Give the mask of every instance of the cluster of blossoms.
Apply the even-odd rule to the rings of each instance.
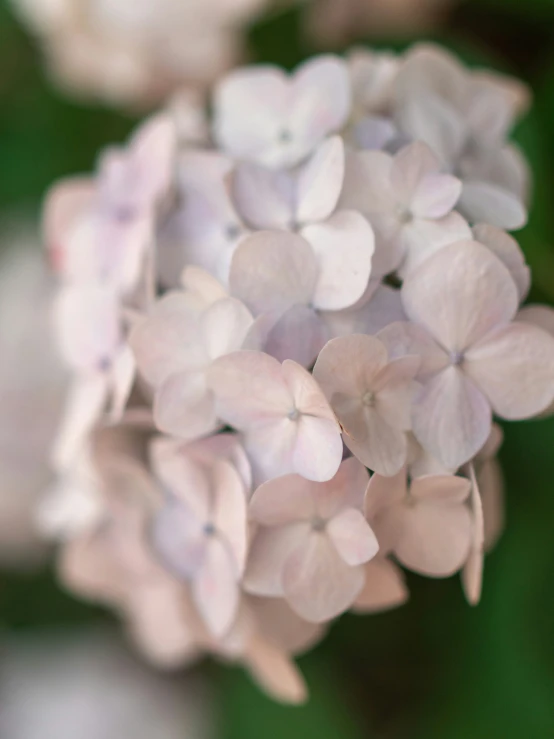
[[[526,90],[510,78],[465,68],[438,47],[418,46],[402,56],[357,51],[345,59],[327,55],[307,61],[291,74],[266,66],[239,69],[222,80],[214,92],[211,124],[193,133],[169,110],[145,122],[125,148],[105,151],[94,178],[71,178],[53,187],[45,207],[45,237],[61,284],[54,311],[58,340],[73,377],[65,418],[53,454],[59,480],[40,509],[41,524],[60,540],[60,574],[68,588],[118,609],[143,651],[159,664],[180,665],[206,652],[245,664],[268,691],[281,700],[301,701],[306,689],[291,657],[318,641],[330,621],[348,610],[369,613],[403,604],[409,596],[401,567],[434,578],[460,573],[468,601],[479,601],[484,552],[493,545],[502,527],[501,478],[495,456],[502,437],[492,415],[513,421],[547,412],[554,400],[554,347],[552,311],[536,306],[521,309],[531,278],[518,244],[508,232],[524,225],[528,174],[522,157],[506,136],[527,103]]]
[[[344,42],[367,34],[408,33],[422,32],[438,22],[454,0],[11,0],[14,9],[41,43],[51,75],[66,89],[79,97],[90,97],[125,106],[149,106],[163,100],[171,92],[186,85],[191,90],[202,91],[247,56],[246,31],[259,19],[295,6],[301,8],[303,25],[311,36],[321,44]]]

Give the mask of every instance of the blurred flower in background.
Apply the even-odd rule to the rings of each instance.
[[[399,37],[404,35],[411,36],[427,32],[440,24],[448,12],[460,0],[310,0],[303,0],[307,4],[305,21],[309,32],[321,46],[341,44],[361,37]]]
[[[0,713],[0,735],[5,739],[118,739],[125,737],[143,739],[213,739],[215,728],[213,706],[205,684],[192,674],[185,679],[177,677],[163,677],[149,670],[130,655],[122,643],[109,633],[80,630],[65,632],[40,631],[24,637],[11,637],[0,644],[0,691],[2,695],[2,709]]]
[[[271,0],[13,0],[17,10],[43,46],[47,64],[56,81],[72,94],[82,98],[93,98],[124,106],[149,106],[162,99],[176,87],[185,86],[202,89],[213,82],[226,70],[245,57],[245,29],[272,4]]]
[[[0,565],[17,567],[32,564],[44,548],[35,528],[35,506],[51,480],[50,461],[51,444],[61,417],[67,376],[51,336],[51,309],[54,287],[54,281],[31,226],[18,222],[10,228],[5,227],[0,240],[7,247],[0,255],[0,469]]]

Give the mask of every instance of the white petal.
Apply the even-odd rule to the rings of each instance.
[[[227,544],[230,552],[235,560],[238,573],[242,574],[246,561],[248,538],[246,497],[243,483],[239,474],[233,465],[226,460],[220,459],[215,463],[213,471],[214,481],[213,518],[214,525]]]
[[[371,266],[374,249],[374,233],[369,223],[360,213],[343,210],[336,213],[323,223],[309,225],[302,229],[302,234],[312,247],[319,265],[319,273],[313,297],[313,307],[323,310],[338,310],[350,306],[362,296],[367,286],[371,272]]]
[[[376,537],[360,511],[353,508],[347,508],[331,519],[327,526],[328,535],[342,558],[348,565],[354,566],[366,563],[377,554],[379,547]]]
[[[217,428],[217,421],[213,393],[207,388],[204,372],[178,372],[169,376],[160,387],[156,394],[154,404],[154,419],[156,424],[161,430],[185,439],[193,439],[213,431]]]
[[[312,366],[328,337],[327,327],[318,314],[310,307],[303,305],[294,305],[280,317],[268,333],[264,346],[266,352],[280,361],[290,359],[307,368]]]
[[[334,420],[302,414],[297,423],[298,428],[295,441],[292,460],[294,471],[310,480],[322,482],[332,479],[339,468],[343,454],[343,447],[339,424]]]
[[[411,208],[414,198],[416,198],[422,182],[427,176],[438,173],[440,169],[440,163],[433,151],[424,143],[417,141],[400,150],[395,156],[392,164],[390,177],[398,202]]]
[[[492,183],[479,181],[473,181],[465,179],[463,185],[463,189],[459,204],[460,211],[473,223],[487,222],[495,226],[509,230],[516,230],[522,228],[527,223],[527,212],[520,198],[506,189]]]
[[[321,221],[329,217],[336,207],[342,188],[344,178],[345,162],[344,145],[340,136],[334,136],[323,143],[309,161],[300,170],[298,178],[296,200],[296,222],[306,224]]]
[[[275,171],[254,164],[242,163],[237,166],[232,178],[232,192],[235,204],[242,217],[254,228],[271,230],[290,229],[294,218],[293,208],[294,198],[294,181],[287,172]]]
[[[136,369],[136,364],[134,356],[129,345],[125,345],[115,358],[112,367],[111,381],[112,385],[112,396],[110,414],[112,421],[119,421],[126,407],[133,385]]]
[[[293,407],[292,393],[288,390],[284,380],[280,363],[265,353],[245,350],[224,356],[215,361],[208,370],[208,382],[215,394],[218,415],[225,421],[240,429],[245,429],[258,423],[271,420],[278,421],[285,417]]]
[[[411,204],[411,210],[415,217],[434,219],[442,218],[452,211],[459,199],[462,189],[462,182],[452,175],[440,174],[429,174],[421,179],[415,190]]]
[[[203,529],[205,523],[195,516],[194,512],[181,503],[175,498],[169,498],[155,518],[149,534],[154,551],[161,559],[164,565],[171,573],[184,580],[188,580],[196,576],[203,564],[208,541]]]
[[[530,288],[531,276],[529,267],[526,265],[524,255],[515,239],[501,229],[487,224],[479,224],[472,229],[476,240],[485,245],[503,262],[510,272],[516,284],[521,302],[526,298]]]
[[[309,535],[312,527],[306,521],[273,528],[260,527],[258,530],[251,546],[247,568],[244,576],[243,587],[247,592],[266,597],[283,597],[282,575],[285,564],[291,554]]]
[[[243,240],[235,252],[231,263],[230,282],[232,294],[243,301],[256,315],[263,312],[271,312],[282,313],[295,304],[307,304],[311,301],[317,279],[317,261],[309,244],[299,235],[277,232],[259,232]]]
[[[514,323],[490,333],[486,336],[468,352],[464,364],[466,372],[487,397],[498,415],[513,420],[531,417],[546,409],[554,399],[554,339],[543,330],[530,324]]]
[[[403,279],[426,259],[445,246],[460,241],[472,240],[472,233],[469,225],[462,216],[455,211],[448,215],[438,220],[414,219],[403,227],[400,236],[405,256],[398,273]]]
[[[517,311],[519,301],[516,287],[506,267],[486,248],[476,242],[467,241],[444,247],[426,261],[406,279],[402,288],[402,298],[406,312],[410,319],[426,327],[435,338],[447,349],[454,352],[462,352],[500,323],[511,320]]]
[[[459,368],[452,366],[442,371],[427,382],[415,400],[413,412],[413,430],[418,440],[427,451],[448,469],[456,469],[474,456],[487,440],[491,428],[492,416],[489,402],[471,380],[467,378]]]
[[[288,602],[297,613],[308,621],[321,622],[329,620],[349,608],[363,587],[364,577],[363,567],[349,567],[341,558],[327,536],[321,532],[315,532],[310,535],[306,541],[295,550],[288,560],[284,570],[283,581],[284,592]]]
[[[107,401],[108,385],[106,376],[101,373],[93,373],[76,378],[70,389],[62,422],[61,427],[55,440],[52,455],[53,462],[57,469],[63,468],[73,461],[80,447],[97,422]]]
[[[233,298],[226,298],[212,304],[202,316],[200,329],[203,333],[208,357],[214,359],[240,349],[253,323],[252,316],[246,307],[239,301]]]
[[[378,411],[370,408],[363,412],[361,423],[363,423],[365,433],[364,438],[349,433],[349,429],[345,426],[344,443],[361,462],[374,471],[382,475],[391,476],[397,473],[405,464],[407,457],[407,442],[405,432],[388,424]]]

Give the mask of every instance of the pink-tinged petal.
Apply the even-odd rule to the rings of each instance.
[[[384,150],[398,136],[398,132],[394,123],[388,118],[376,116],[369,116],[364,118],[356,124],[353,129],[353,134],[355,142],[359,148],[366,150]]]
[[[246,663],[253,677],[263,690],[267,692],[273,699],[286,704],[301,704],[307,700],[307,688],[304,680],[300,672],[290,657],[285,653],[269,642],[256,637],[249,643],[245,657]]]
[[[416,438],[429,453],[448,469],[456,469],[473,457],[484,444],[490,432],[492,420],[491,408],[487,399],[474,383],[457,367],[451,366],[438,374],[427,382],[415,400],[412,417],[413,429]]]
[[[366,518],[372,526],[377,515],[385,508],[396,504],[407,496],[407,477],[406,470],[404,469],[393,476],[387,477],[377,474],[373,474],[367,487],[365,495],[364,506],[364,511]],[[380,533],[377,532],[382,554],[384,544],[381,540]]]
[[[358,423],[352,428],[343,422],[344,430],[344,443],[357,458],[365,465],[381,475],[391,476],[397,473],[406,463],[408,449],[405,431],[392,427],[375,408],[362,408]],[[360,426],[363,430],[363,435],[359,434]]]
[[[149,538],[155,553],[167,569],[178,578],[187,581],[197,576],[204,563],[208,541],[204,531],[205,522],[196,516],[194,511],[189,508],[176,498],[170,497],[165,502],[163,506],[154,519],[149,534]]]
[[[340,311],[323,313],[322,317],[328,329],[331,338],[353,334],[365,334],[374,335],[390,324],[399,321],[406,321],[406,316],[403,309],[399,290],[385,285],[378,285],[369,299],[360,305],[360,301],[350,308]]]
[[[340,465],[343,454],[343,447],[340,428],[336,420],[308,415],[301,415],[298,420],[296,437],[292,452],[292,463],[294,471],[309,480],[321,482],[329,480],[334,477]]]
[[[390,177],[398,202],[411,208],[413,201],[417,200],[423,180],[430,175],[438,173],[440,169],[440,162],[429,146],[417,140],[416,142],[408,145],[399,151],[394,158],[391,169]]]
[[[543,329],[552,336],[554,336],[554,309],[549,306],[536,304],[531,304],[523,307],[518,313],[516,317],[518,322],[529,323]]]
[[[462,184],[460,180],[452,175],[442,174],[428,174],[422,178],[416,187],[411,204],[411,211],[416,218],[441,219],[453,210],[460,196],[462,189]]]
[[[183,504],[187,511],[191,511],[194,518],[204,522],[208,520],[211,514],[211,508],[212,494],[210,482],[204,468],[187,454],[187,448],[181,443],[177,446],[174,439],[166,437],[157,437],[150,445],[150,456],[153,469],[163,486],[169,493]]]
[[[63,180],[49,189],[44,202],[42,218],[42,230],[45,240],[54,268],[57,272],[65,273],[66,246],[70,243],[71,233],[76,221],[93,205],[96,193],[96,183],[92,178],[78,177],[70,177]]]
[[[423,380],[430,377],[449,365],[449,357],[425,329],[415,324],[407,322],[395,322],[378,332],[377,337],[387,347],[390,359],[392,360],[406,356],[416,356],[421,360],[417,378]]]
[[[156,394],[154,402],[154,419],[158,428],[166,433],[173,434],[184,439],[194,439],[214,431],[218,425],[213,394],[206,385],[205,373],[192,371],[186,371],[170,375],[159,388]]]
[[[338,392],[349,396],[360,397],[369,389],[368,384],[387,364],[387,351],[385,345],[375,337],[358,334],[336,338],[329,341],[321,351],[314,367],[313,376],[318,383],[340,418],[340,414],[332,397]]]
[[[344,145],[342,139],[338,136],[333,136],[322,143],[310,160],[301,168],[298,177],[296,199],[296,222],[304,224],[313,223],[327,219],[335,209],[341,192],[344,177],[345,161]]]
[[[298,522],[272,528],[262,527],[258,529],[250,548],[248,563],[243,581],[243,587],[247,592],[266,597],[283,597],[282,573],[287,560],[294,550],[310,535],[311,525],[307,522]]]
[[[464,363],[464,369],[468,375],[487,397],[496,413],[502,417],[513,420],[531,417],[546,409],[554,399],[554,338],[542,329],[532,325],[517,322],[491,332],[486,336],[467,353]]]
[[[462,581],[464,592],[468,601],[472,605],[477,605],[480,600],[482,587],[485,534],[483,504],[473,465],[471,465],[471,483],[472,539],[469,556],[462,572]]]
[[[79,371],[101,370],[109,366],[120,341],[120,326],[119,303],[116,293],[109,286],[99,285],[79,285],[65,286],[60,292],[54,305],[54,323],[62,356],[69,366]]]
[[[410,491],[411,496],[419,501],[428,502],[432,502],[437,505],[454,505],[462,503],[467,500],[471,490],[471,482],[467,479],[463,477],[452,475],[444,475],[431,475],[420,477],[412,481]]]
[[[516,284],[521,302],[525,299],[530,289],[531,277],[530,268],[526,265],[524,255],[515,239],[503,230],[488,224],[478,224],[473,229],[475,239],[486,246],[505,264]]]
[[[226,545],[217,536],[211,536],[209,540],[206,549],[204,561],[199,573],[192,582],[192,593],[195,603],[204,619],[209,630],[215,637],[222,637],[231,627],[237,612],[239,600],[239,588],[237,582],[237,570]]]
[[[402,244],[402,249],[405,256],[398,272],[403,279],[427,259],[445,246],[460,241],[472,240],[472,232],[466,220],[458,212],[453,212],[437,220],[429,220],[420,218],[414,219],[403,227],[399,237]]]
[[[130,155],[133,157],[136,177],[135,187],[139,188],[140,196],[150,204],[154,204],[169,188],[171,184],[177,141],[177,133],[172,117],[165,113],[154,115],[143,123],[134,135],[130,145]]]
[[[221,283],[205,269],[192,265],[186,266],[181,274],[180,281],[187,294],[189,301],[194,295],[198,300],[198,310],[211,305],[217,301],[228,297],[227,291]]]
[[[115,357],[112,366],[111,378],[112,392],[110,415],[112,422],[116,422],[120,420],[124,411],[130,396],[135,378],[136,368],[136,362],[131,348],[126,343]]]
[[[248,539],[246,496],[243,483],[236,469],[227,461],[220,459],[215,464],[213,470],[214,483],[213,522],[216,529],[224,539],[235,561],[239,575],[243,573],[246,562]]]
[[[478,483],[482,501],[484,520],[484,547],[486,551],[493,550],[505,527],[504,481],[501,466],[496,458],[492,458],[483,463],[477,473]]]
[[[285,171],[274,171],[258,165],[246,163],[240,163],[233,173],[231,186],[233,199],[239,213],[249,225],[258,230],[287,230],[292,227],[294,219],[294,182],[290,174]]]
[[[100,372],[76,377],[69,391],[65,411],[61,426],[53,445],[52,458],[55,468],[60,469],[67,467],[74,459],[80,448],[97,422],[103,411],[107,400],[108,390],[108,384],[106,376]]]
[[[293,128],[298,128],[313,147],[326,136],[341,129],[346,122],[351,110],[351,86],[347,64],[341,57],[330,55],[320,55],[305,62],[298,67],[294,75],[294,108],[291,118]]]
[[[315,645],[321,639],[326,629],[321,625],[310,623],[300,618],[283,598],[258,598],[250,597],[249,603],[255,615],[259,631],[268,641],[289,653],[296,654],[305,652]]]
[[[298,431],[297,423],[285,415],[280,417],[271,418],[258,422],[244,434],[245,448],[248,453],[252,463],[254,478],[256,482],[260,483],[272,478],[297,472],[293,461],[293,457]]]
[[[312,249],[305,239],[295,234],[280,232],[259,232],[244,239],[235,251],[231,265],[230,282],[232,294],[243,301],[255,314],[266,312],[282,313],[295,304],[310,304],[318,276],[317,261]]]
[[[253,317],[243,303],[233,298],[226,298],[212,304],[201,317],[200,330],[203,335],[208,357],[212,360],[235,351],[241,348],[253,323]]]
[[[328,520],[339,514],[344,508],[351,508],[362,509],[365,494],[369,479],[367,470],[356,458],[350,457],[342,462],[336,475],[330,480],[316,485],[313,489],[317,515],[324,520]]]
[[[353,611],[357,613],[376,613],[403,605],[408,599],[409,593],[402,570],[389,560],[378,556],[371,560],[365,567],[365,583],[353,606]]]
[[[285,383],[281,364],[275,359],[264,353],[244,350],[221,357],[214,362],[208,370],[208,383],[216,398],[217,413],[223,420],[241,430],[269,421],[281,421],[293,408],[293,396]]]
[[[249,462],[238,434],[230,432],[218,433],[195,442],[190,443],[183,447],[181,442],[177,442],[179,446],[187,455],[198,459],[204,464],[212,464],[215,458],[221,458],[229,461],[238,473],[241,479],[245,493],[245,497],[249,497],[252,487],[252,474]]]
[[[423,448],[412,433],[408,433],[408,466],[410,475],[412,479],[429,475],[454,475],[458,468],[448,468]]]
[[[338,310],[351,306],[363,295],[369,281],[374,245],[374,233],[368,221],[359,212],[342,210],[337,212],[324,222],[306,226],[302,230],[302,235],[313,248],[319,268],[319,272],[312,301],[315,308],[322,310]]]
[[[519,300],[516,287],[506,266],[485,247],[475,242],[468,241],[449,245],[440,250],[406,278],[402,290],[402,298],[406,312],[410,319],[422,325],[447,349],[454,352],[463,352],[498,324],[511,320],[517,311]]]
[[[342,559],[350,566],[354,566],[366,563],[378,553],[379,546],[375,535],[360,511],[353,508],[346,508],[330,520],[327,526],[327,532]]]
[[[250,502],[249,514],[252,519],[264,526],[280,526],[300,520],[311,520],[316,510],[316,502],[319,486],[309,481],[297,474],[287,474],[264,483],[256,490]]]
[[[293,360],[304,367],[311,367],[315,361],[320,351],[325,344],[328,337],[328,332],[325,324],[317,313],[310,307],[303,305],[295,305],[285,312],[271,328],[264,343],[264,348],[266,352],[280,361],[288,359]]]
[[[459,204],[459,209],[472,223],[486,222],[498,227],[508,230],[517,230],[523,227],[527,221],[527,211],[521,199],[516,195],[504,188],[489,182],[473,181],[465,179]]]
[[[139,370],[146,380],[154,386],[159,386],[172,374],[188,369],[200,368],[206,364],[208,360],[206,353],[199,339],[198,311],[184,293],[170,293],[154,306],[152,314],[136,325],[131,332],[129,342],[136,358]]]
[[[294,402],[294,406],[301,414],[325,419],[331,422],[336,422],[334,414],[321,388],[315,378],[308,371],[292,360],[284,360],[282,367],[282,372],[283,378],[290,392]]]
[[[317,623],[332,619],[349,608],[361,591],[364,581],[363,567],[350,567],[342,559],[326,534],[322,532],[313,532],[290,556],[285,566],[283,574],[283,586],[286,599],[294,610],[306,620]]]
[[[418,387],[413,381],[421,366],[421,359],[416,356],[407,356],[390,361],[374,380],[371,387],[375,395],[375,408],[384,419],[394,427],[408,431],[411,427],[411,407],[415,391]]]
[[[395,554],[400,563],[412,570],[428,576],[446,577],[451,575],[462,567],[469,553],[472,533],[472,526],[469,510],[465,505],[447,506],[421,502],[412,506],[405,505],[400,508],[384,513],[397,517],[399,529],[399,537],[394,549]]]
[[[353,209],[367,216],[371,222],[373,216],[378,213],[387,213],[394,209],[396,199],[390,183],[390,176],[393,160],[390,155],[379,151],[366,151],[362,152],[351,152],[347,155],[343,188],[339,202],[339,207],[345,209]]]

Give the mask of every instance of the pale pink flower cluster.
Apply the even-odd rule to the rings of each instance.
[[[181,665],[205,652],[245,664],[260,683],[279,700],[302,701],[306,689],[292,658],[322,636],[328,623],[345,611],[372,612],[400,605],[409,597],[401,567],[435,578],[460,572],[468,601],[479,601],[484,552],[498,539],[502,526],[501,478],[495,457],[502,435],[492,418],[527,419],[549,410],[554,402],[554,344],[551,313],[544,307],[521,308],[531,277],[516,240],[505,231],[525,224],[526,165],[507,135],[528,97],[518,82],[490,73],[469,70],[438,47],[420,46],[399,57],[358,51],[346,59],[325,55],[308,61],[290,74],[269,66],[240,69],[222,80],[215,90],[211,123],[200,146],[172,109],[144,123],[126,148],[103,153],[95,177],[66,180],[52,189],[45,208],[45,236],[62,284],[54,311],[58,339],[74,379],[54,458],[60,481],[41,508],[43,525],[60,540],[60,577],[74,592],[117,608],[143,651],[159,664]]]

